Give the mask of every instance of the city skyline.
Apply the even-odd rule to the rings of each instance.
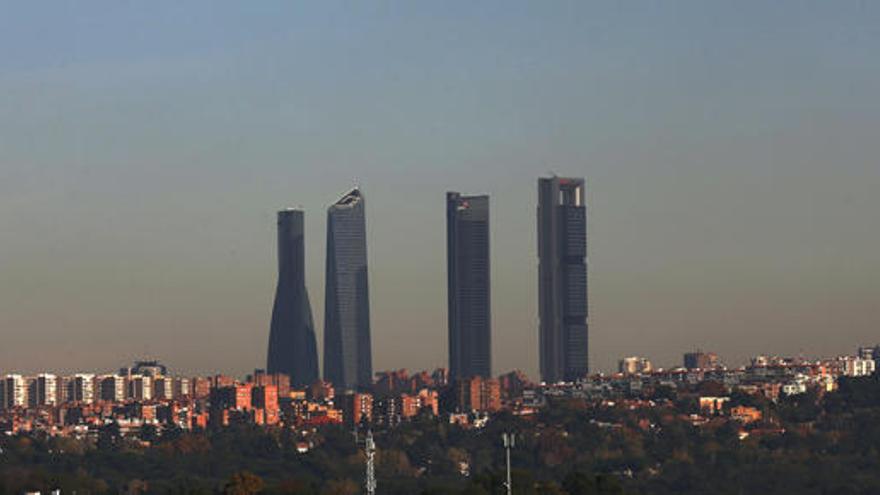
[[[712,349],[734,365],[759,352],[829,356],[877,338],[880,236],[879,99],[880,8],[873,4],[778,2],[648,4],[510,2],[411,4],[196,2],[147,5],[112,2],[52,5],[23,1],[10,6],[0,20],[0,358],[3,368],[31,371],[113,367],[149,355],[194,373],[224,370],[241,374],[264,362],[276,272],[274,219],[277,208],[300,206],[309,216],[305,226],[306,274],[316,328],[324,328],[326,231],[322,215],[346,185],[360,184],[369,196],[368,252],[374,369],[436,367],[448,361],[444,193],[453,189],[491,195],[493,370],[522,369],[532,377],[539,376],[537,257],[535,177],[550,175],[586,177],[590,211],[590,368],[611,372],[620,356],[649,356],[658,367],[678,363],[682,349]]]
[[[189,0],[178,2],[3,2],[0,18],[0,493],[68,495],[77,493],[518,494],[880,493],[880,422],[880,56],[880,2],[764,1],[609,2],[506,0],[415,2]]]
[[[279,312],[278,304],[279,296],[278,291],[286,292],[292,284],[286,282],[282,284],[282,280],[301,280],[305,284],[305,274],[309,271],[304,268],[310,264],[304,257],[305,243],[303,237],[304,229],[304,211],[300,208],[288,208],[278,212],[278,235],[279,271],[278,286],[276,290],[276,302],[273,308],[270,320],[269,345],[270,349],[269,356],[273,356],[272,347],[273,338],[271,328],[275,326],[278,319],[277,312],[283,317],[284,310]],[[333,380],[336,374],[335,370],[328,373],[328,366],[332,367],[328,359],[328,349],[324,344],[327,340],[327,311],[331,308],[325,304],[325,325],[324,338],[320,347],[323,351],[323,357],[322,361],[317,361],[318,343],[316,339],[315,325],[312,313],[311,304],[308,294],[309,289],[307,285],[303,285],[305,306],[303,314],[305,318],[304,328],[308,330],[304,333],[306,346],[295,346],[297,355],[308,356],[315,354],[315,360],[299,359],[290,362],[296,362],[293,366],[300,369],[300,375],[308,377],[300,380],[294,379],[293,382],[299,386],[314,382],[313,377],[326,380],[332,383],[341,383],[340,388],[345,389],[359,388],[357,384],[353,385],[345,381]],[[539,223],[538,221],[539,240],[542,227],[540,211],[541,198],[544,193],[549,198],[559,198],[559,204],[553,206],[565,206],[568,202],[573,206],[583,207],[583,216],[580,221],[586,221],[585,194],[586,181],[582,178],[559,177],[555,175],[549,178],[539,178],[538,197]],[[347,232],[365,243],[365,234],[363,209],[363,196],[358,186],[344,195],[327,209],[327,251],[325,272],[326,280],[331,280],[331,257],[333,242],[331,232],[334,221],[334,213],[338,213],[342,205],[346,211],[351,210],[357,213],[356,217],[354,222],[346,222],[348,227],[355,227],[358,219],[362,222],[361,228],[364,228],[360,233]],[[450,215],[450,205],[456,206],[462,201],[466,203],[472,200],[478,207],[480,217],[485,219],[487,223],[483,227],[487,236],[490,232],[488,221],[489,212],[488,203],[489,195],[464,195],[446,192],[447,229],[451,228],[449,223],[455,217]],[[577,372],[571,372],[565,371],[552,376],[559,381],[570,381],[577,376]],[[281,357],[275,357],[275,364],[270,364],[266,367],[272,372],[278,372],[282,371],[279,364]],[[552,227],[549,233],[552,237],[556,237],[561,232],[558,227]],[[451,355],[451,332],[449,332],[450,360],[446,364],[452,369]],[[541,325],[537,325],[537,329],[539,345],[542,339]],[[540,370],[540,360],[537,367],[539,371],[534,374],[535,378],[544,377]],[[366,262],[366,246],[358,257]],[[323,368],[323,373],[312,372],[305,370],[313,368]],[[529,369],[531,365],[507,369],[506,371],[525,369]],[[442,367],[443,362],[422,366],[427,369],[434,365]],[[614,368],[609,365],[608,369],[596,370],[596,372],[610,372]],[[392,370],[400,367],[392,364],[382,370]],[[568,247],[562,247],[563,254],[561,256],[565,259]],[[359,374],[365,376],[372,376],[372,373],[365,375],[359,364]],[[547,192],[543,190],[548,184],[554,190]],[[584,342],[589,349],[589,332]],[[586,225],[581,225],[582,232],[586,233]],[[476,375],[492,376],[491,372],[484,374],[479,373]],[[449,248],[452,241],[448,236],[447,242]],[[491,364],[491,352],[488,352],[488,360]],[[332,292],[326,292],[325,297],[331,296]],[[538,255],[539,260],[541,248],[539,244]],[[588,369],[586,361],[583,365],[584,369]],[[586,250],[586,241],[581,247]],[[447,263],[451,263],[451,258],[447,257]],[[324,289],[329,289],[331,285],[327,284]],[[791,352],[783,355],[794,356]],[[488,241],[484,247],[488,250]],[[302,265],[302,269],[293,267]],[[290,372],[292,378],[296,372]],[[368,368],[372,371],[371,362]],[[281,253],[285,253],[283,261]],[[582,266],[586,271],[586,263]],[[284,294],[281,299],[288,298]],[[76,365],[69,369],[77,369]],[[580,352],[580,347],[574,353]],[[291,364],[287,364],[286,367],[290,368]],[[412,369],[419,369],[418,365]],[[551,184],[557,184],[555,188]],[[565,280],[564,276],[559,280]],[[491,334],[491,322],[489,328]],[[542,355],[539,353],[539,361]],[[150,356],[154,358],[162,356]],[[675,367],[674,363],[669,367]],[[585,309],[590,305],[586,304]],[[297,262],[298,258],[303,258]],[[538,271],[540,277],[540,267]],[[453,321],[449,319],[447,323]],[[274,360],[270,357],[270,362]],[[536,265],[540,265],[539,261]]]

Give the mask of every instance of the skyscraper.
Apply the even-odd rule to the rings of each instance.
[[[278,251],[279,273],[269,339],[267,369],[269,373],[285,373],[291,376],[291,384],[297,387],[303,387],[311,384],[318,379],[318,361],[313,319],[305,283],[304,270],[304,213],[299,210],[285,210],[279,212],[277,217],[278,233]]]
[[[554,178],[540,178],[538,182],[538,245],[539,267],[539,319],[540,367],[542,380],[549,383],[574,380],[588,373],[588,319],[585,182],[583,178]]]
[[[447,216],[448,325],[449,365],[451,379],[458,379],[478,376],[491,378],[491,320],[489,234],[489,199],[488,195],[464,196],[456,192],[448,192],[446,204]]]
[[[327,209],[327,238],[324,349],[324,379],[339,389],[360,389],[369,387],[372,383],[372,372],[369,294],[364,197],[359,189],[354,188]]]

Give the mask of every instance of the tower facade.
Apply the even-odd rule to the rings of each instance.
[[[268,350],[267,369],[269,373],[284,373],[290,376],[292,385],[299,388],[312,384],[318,379],[318,361],[313,319],[304,276],[304,213],[299,210],[285,210],[279,212],[277,217],[279,274],[272,317]]]
[[[575,380],[588,374],[588,319],[586,219],[585,182],[583,178],[540,178],[538,182],[538,237],[539,275],[539,326],[540,368],[542,380],[548,383]]]
[[[477,376],[491,378],[491,312],[490,279],[489,208],[489,199],[488,195],[464,196],[456,192],[448,192],[446,200],[447,222],[448,323],[449,367],[451,380]]]
[[[332,383],[336,388],[356,390],[369,387],[372,383],[372,372],[369,293],[364,198],[360,190],[355,187],[327,209],[327,237],[324,345],[324,379]]]

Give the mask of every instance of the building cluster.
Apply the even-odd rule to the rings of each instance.
[[[644,357],[633,356],[629,357],[625,357],[618,362],[618,372],[625,375],[645,374],[653,371],[653,366],[650,360]]]
[[[114,423],[131,430],[147,425],[182,428],[222,427],[241,422],[265,425],[315,425],[327,423],[394,425],[425,412],[436,416],[442,412],[455,413],[457,423],[470,424],[473,415],[496,413],[528,390],[529,382],[522,374],[512,373],[499,378],[492,378],[489,196],[450,192],[446,195],[448,284],[448,369],[410,374],[405,369],[374,374],[372,365],[365,198],[360,188],[351,189],[327,208],[327,236],[323,363],[323,373],[319,373],[315,326],[305,278],[304,211],[295,208],[277,214],[278,276],[270,327],[266,371],[257,371],[242,382],[222,375],[190,378],[172,375],[158,362],[140,362],[117,373],[62,376],[45,373],[35,376],[7,375],[0,386],[0,408],[6,430],[41,428],[52,432],[77,431]],[[588,350],[585,180],[556,177],[538,179],[539,354],[542,380],[552,383],[575,380],[588,374]]]
[[[728,368],[722,364],[715,353],[698,351],[684,354],[682,366],[666,369],[655,369],[647,358],[635,356],[619,360],[618,373],[611,375],[598,374],[572,382],[537,386],[525,389],[517,413],[529,413],[547,404],[549,399],[556,397],[591,399],[617,399],[621,398],[656,399],[668,395],[669,390],[694,394],[700,405],[700,410],[714,417],[722,413],[734,418],[745,419],[750,423],[760,419],[760,415],[748,409],[730,407],[728,401],[731,395],[737,393],[756,396],[772,401],[777,401],[784,397],[802,394],[812,391],[820,395],[835,390],[841,377],[862,377],[873,375],[880,364],[880,346],[860,348],[856,354],[824,359],[815,359],[757,356],[751,360],[749,365],[736,368]]]
[[[573,381],[588,374],[587,221],[585,179],[553,176],[539,179],[537,213],[539,292],[539,347],[541,379],[548,383]],[[373,382],[366,230],[365,198],[362,191],[356,187],[327,208],[327,223],[323,380],[333,383],[337,391],[369,391]],[[478,377],[488,380],[492,378],[491,334],[490,199],[488,195],[469,195],[449,191],[446,196],[447,237],[448,367],[451,381]],[[271,321],[267,363],[267,372],[288,374],[294,387],[304,388],[319,380],[317,348],[313,318],[305,281],[304,210],[288,209],[278,213],[278,279]]]
[[[118,425],[121,431],[140,431],[146,426],[187,429],[220,428],[242,423],[296,428],[300,431],[326,424],[394,426],[422,415],[447,418],[450,422],[477,428],[499,410],[528,416],[559,397],[591,399],[610,403],[623,399],[636,408],[651,407],[670,389],[687,393],[696,391],[701,417],[728,417],[746,424],[761,422],[761,411],[729,404],[731,393],[758,394],[769,401],[814,390],[821,394],[835,389],[839,377],[872,375],[880,362],[880,346],[860,348],[856,355],[819,360],[758,356],[747,367],[726,368],[715,353],[699,351],[684,353],[682,366],[659,370],[646,357],[632,356],[620,359],[617,375],[588,375],[588,308],[585,180],[552,176],[539,179],[537,205],[539,349],[541,383],[535,384],[518,371],[492,378],[489,196],[447,192],[448,368],[412,374],[403,369],[374,373],[372,365],[365,201],[360,188],[350,190],[328,208],[323,373],[319,373],[314,321],[305,282],[304,211],[294,209],[278,212],[278,278],[271,320],[266,370],[257,370],[243,381],[222,375],[189,378],[171,375],[158,361],[143,361],[115,373],[62,376],[46,373],[30,376],[8,374],[0,382],[0,432],[41,430],[54,434],[91,434],[108,425]]]
[[[257,370],[241,381],[222,374],[206,377],[182,377],[169,374],[166,368],[155,362],[138,362],[134,367],[121,369],[118,373],[98,374],[79,373],[68,376],[43,373],[32,376],[9,374],[0,379],[0,431],[11,432],[41,431],[53,435],[96,436],[101,429],[110,425],[118,426],[121,434],[138,433],[146,426],[152,426],[160,433],[169,428],[184,430],[218,428],[239,424],[250,424],[294,428],[301,431],[327,424],[344,424],[349,427],[360,426],[393,427],[422,415],[437,418],[443,411],[458,414],[457,422],[469,425],[474,415],[491,413],[502,409],[502,391],[522,390],[524,381],[515,373],[503,380],[475,377],[450,381],[448,370],[440,368],[431,373],[423,371],[411,375],[404,369],[377,373],[370,386],[361,390],[341,389],[320,379],[304,387],[295,386],[287,374]]]
[[[111,374],[81,373],[65,376],[43,373],[31,376],[8,374],[0,381],[0,432],[41,431],[51,435],[95,436],[108,425],[117,426],[121,434],[138,433],[150,425],[160,434],[166,429],[206,429],[248,424],[291,428],[305,435],[323,425],[334,424],[356,427],[392,428],[418,417],[436,418],[467,427],[481,427],[497,412],[504,411],[525,417],[551,405],[555,399],[582,399],[607,404],[623,403],[638,409],[668,403],[669,390],[694,398],[700,410],[688,418],[696,424],[724,419],[755,427],[762,423],[762,410],[729,402],[736,393],[750,395],[771,401],[812,391],[820,395],[835,390],[841,377],[864,377],[875,373],[880,355],[880,346],[862,348],[854,355],[815,360],[761,356],[754,357],[748,366],[727,368],[714,353],[692,352],[684,355],[682,366],[658,370],[644,357],[627,357],[620,361],[620,372],[612,375],[595,374],[574,381],[535,385],[519,370],[492,379],[478,375],[455,379],[447,369],[412,373],[404,369],[376,373],[369,386],[358,390],[340,388],[319,379],[304,387],[293,384],[289,375],[258,370],[241,381],[225,375],[193,378],[170,375],[165,367],[155,362],[140,362]]]

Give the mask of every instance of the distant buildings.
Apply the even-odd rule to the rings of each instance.
[[[153,397],[153,379],[151,376],[143,375],[134,375],[128,378],[129,390],[128,396],[136,400],[151,400]]]
[[[744,424],[749,424],[761,421],[763,415],[761,411],[754,407],[739,405],[740,406],[735,406],[730,409],[730,418]]]
[[[858,357],[862,359],[868,359],[875,360],[880,358],[880,346],[861,346],[858,350]]]
[[[875,370],[875,362],[872,358],[866,359],[861,357],[847,356],[840,359],[843,363],[843,373],[845,376],[856,377],[868,376],[874,374]]]
[[[267,374],[263,369],[256,369],[253,374],[247,377],[247,382],[252,383],[256,386],[264,386],[271,385],[275,386],[279,397],[289,397],[291,389],[290,378],[289,376],[283,373]]]
[[[773,411],[740,406],[734,394],[746,394],[762,401],[777,401],[780,397],[814,392],[820,395],[836,390],[840,381],[873,374],[873,361],[862,354],[816,359],[758,356],[750,365],[734,368],[722,367],[711,353],[689,353],[689,364],[708,368],[652,370],[645,358],[635,357],[621,359],[621,374],[596,374],[567,383],[532,384],[524,374],[515,370],[496,379],[474,376],[447,383],[445,369],[410,373],[404,369],[376,373],[377,381],[370,391],[340,391],[327,381],[317,380],[308,386],[291,388],[289,375],[256,370],[243,382],[226,374],[192,378],[155,374],[132,374],[133,369],[123,368],[124,374],[104,374],[80,373],[61,376],[48,373],[33,375],[8,374],[0,380],[0,435],[21,432],[42,432],[54,436],[95,437],[107,424],[117,424],[122,435],[136,435],[146,426],[155,427],[161,436],[166,428],[192,429],[222,427],[237,424],[282,425],[301,438],[313,438],[321,425],[337,424],[391,427],[410,420],[436,418],[467,428],[481,428],[491,421],[495,412],[504,411],[523,418],[576,399],[597,408],[622,407],[632,411],[676,407],[675,397],[699,397],[699,415],[686,409],[681,417],[696,426],[734,421],[746,429],[774,420]],[[649,417],[639,421],[640,428],[653,428]],[[599,427],[616,427],[598,422]]]
[[[111,402],[121,402],[125,400],[127,396],[126,383],[126,377],[118,375],[106,375],[99,377],[100,385],[100,396],[101,400]]]
[[[274,385],[263,385],[259,386],[254,386],[251,390],[251,404],[255,411],[254,423],[261,424],[274,425],[280,421],[279,397],[278,388]]]
[[[94,383],[95,375],[91,374],[75,374],[67,385],[67,399],[72,402],[91,403],[95,402],[95,392]]]
[[[347,426],[352,427],[366,423],[370,423],[372,419],[373,405],[373,396],[369,394],[353,392],[349,391],[344,395],[338,398],[339,406],[342,411],[344,420]]]
[[[554,177],[538,179],[539,343],[541,379],[547,383],[572,382],[586,376],[589,370],[589,349],[585,182],[583,178]],[[354,188],[328,208],[324,335],[324,378],[338,388],[360,390],[372,385],[371,335],[364,199],[361,190]],[[488,379],[492,374],[489,200],[488,195],[465,195],[448,191],[446,201],[447,219],[448,329],[449,381],[478,376]],[[287,373],[294,388],[309,385],[318,378],[314,325],[304,275],[303,211],[286,210],[278,213],[278,248],[279,272],[268,347],[267,369],[269,373]]]
[[[875,346],[860,347],[858,352],[858,356],[863,359],[873,360],[875,363],[875,369],[880,369],[880,345],[873,345]]]
[[[15,374],[11,374],[6,376],[3,381],[4,387],[3,407],[9,409],[17,407],[23,407],[27,406],[27,384],[25,378],[21,375]]]
[[[554,176],[550,178],[540,178],[538,184],[539,323],[540,365],[541,379],[548,383],[573,381],[588,374],[588,319],[585,181],[581,178],[563,178]]]
[[[533,385],[525,374],[519,370],[515,370],[498,377],[502,398],[509,400],[517,397],[521,397],[524,391],[525,390]]]
[[[174,398],[174,381],[172,377],[168,376],[159,376],[157,377],[153,377],[152,381],[153,391],[152,396],[158,400],[166,400]]]
[[[499,381],[495,379],[485,379],[477,376],[456,381],[454,386],[455,397],[457,409],[461,412],[494,412],[501,409],[501,390]]]
[[[300,387],[313,383],[318,377],[318,365],[317,350],[312,313],[305,284],[304,269],[304,213],[299,210],[286,210],[278,213],[278,251],[279,273],[275,301],[273,309],[268,350],[267,369],[269,373],[285,373],[289,375],[294,386]]]
[[[227,426],[234,423],[251,423],[265,425],[273,425],[278,423],[280,419],[280,412],[277,389],[274,385],[256,386],[250,383],[236,384],[212,389],[210,399],[210,423],[216,426]]]
[[[374,392],[378,395],[392,395],[401,393],[410,389],[410,382],[408,370],[404,369],[377,372],[376,376],[376,380],[373,387]]]
[[[464,196],[456,192],[448,192],[446,200],[447,235],[448,309],[448,330],[449,368],[451,380],[475,376],[491,378],[491,324],[489,199],[488,195]]]
[[[414,394],[423,389],[440,389],[444,388],[449,384],[446,380],[446,369],[440,368],[429,374],[425,371],[420,372],[410,376],[407,369],[402,369],[378,372],[376,374],[376,380],[372,388],[372,390],[377,397],[391,396],[405,394]]]
[[[649,373],[653,371],[653,367],[651,361],[646,358],[633,356],[634,357],[625,357],[618,362],[618,372],[627,375],[641,374],[644,373]]]
[[[722,397],[704,396],[699,398],[699,406],[701,413],[708,416],[721,415],[726,405],[730,400],[729,397]]]
[[[355,188],[329,207],[327,214],[326,277],[324,336],[324,379],[333,383],[337,388],[354,390],[368,388],[372,383],[372,371],[369,292],[364,198],[360,190]]]
[[[719,367],[719,362],[717,354],[712,352],[694,351],[696,352],[689,352],[684,354],[683,361],[684,368],[691,370],[711,370]]]
[[[33,380],[32,391],[32,398],[29,402],[34,406],[55,406],[58,402],[58,377],[53,374],[41,373]]]
[[[140,360],[135,362],[133,367],[121,368],[119,374],[124,376],[129,375],[161,376],[168,375],[167,367],[155,360]]]

